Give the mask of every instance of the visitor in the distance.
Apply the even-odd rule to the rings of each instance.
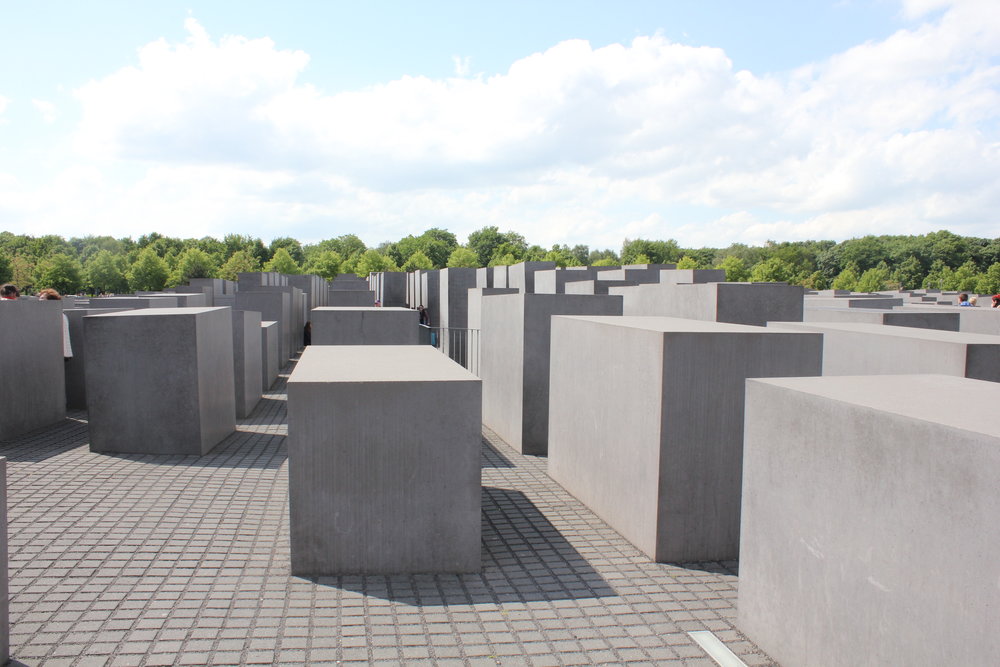
[[[68,316],[64,313],[62,314],[63,322],[63,338],[64,360],[68,361],[73,356],[70,338]],[[47,288],[40,291],[38,296],[39,300],[62,300],[62,296],[55,289]]]
[[[0,300],[17,300],[20,294],[17,287],[12,284],[8,283],[0,286]]]

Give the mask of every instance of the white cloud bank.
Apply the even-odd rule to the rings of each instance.
[[[996,236],[1000,197],[1000,15],[988,1],[907,0],[902,11],[923,23],[791,72],[764,76],[734,69],[722,49],[685,47],[654,36],[597,49],[582,41],[568,41],[515,62],[504,75],[437,79],[407,77],[358,91],[329,93],[301,80],[309,59],[305,53],[280,50],[270,39],[212,38],[191,18],[185,44],[151,43],[140,49],[138,64],[89,83],[76,92],[83,113],[76,137],[77,160],[93,166],[72,168],[41,190],[0,183],[0,216],[28,215],[56,233],[215,235],[234,232],[316,239],[352,232],[375,242],[440,225],[462,235],[488,224],[515,229],[534,242],[618,246],[624,237],[676,238],[684,245],[720,245],[776,239],[843,238],[870,233],[917,233],[945,227],[964,234]],[[127,181],[113,180],[127,166],[133,175]],[[469,61],[456,61],[456,71],[465,74]]]

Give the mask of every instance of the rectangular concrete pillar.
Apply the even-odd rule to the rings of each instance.
[[[403,308],[337,308],[329,307],[314,309],[311,314],[313,345],[416,345],[418,341],[418,313],[414,310]]]
[[[235,403],[236,419],[243,419],[249,416],[261,398],[262,356],[262,347],[260,343],[261,320],[259,312],[233,310],[232,314],[234,361]]]
[[[260,333],[262,374],[262,390],[267,391],[271,388],[279,376],[282,365],[280,361],[280,340],[281,336],[280,323],[273,321],[262,321]]]
[[[94,297],[90,299],[89,306],[93,308],[127,308],[131,309],[146,308],[155,308],[178,307],[178,301],[177,295],[161,295],[159,296],[128,296]]]
[[[517,289],[521,292],[526,293],[535,293],[534,278],[534,274],[538,271],[555,269],[555,262],[539,261],[532,262],[522,262],[507,267],[507,282],[500,287],[509,287]],[[493,284],[496,286],[496,279]]]
[[[928,311],[924,310],[913,312],[897,310],[884,311],[864,308],[812,308],[807,299],[803,313],[803,322],[860,323],[952,331],[959,332],[960,322],[960,314],[954,312]]]
[[[40,301],[36,300],[0,300],[0,407],[0,440],[11,439],[27,432],[53,424],[65,418],[66,410],[65,377],[63,350],[63,309],[60,301]]]
[[[549,399],[548,474],[653,560],[664,562],[726,560],[738,558],[743,434],[744,381],[749,377],[819,375],[821,367],[822,337],[816,334],[771,335],[778,332],[763,328],[683,319],[627,317],[553,317]]]
[[[667,285],[655,284],[610,288],[609,293],[624,296],[624,315],[679,317],[683,318],[760,326],[765,326],[768,321],[801,321],[803,309],[803,287],[780,283],[707,283]]]
[[[455,573],[481,570],[480,381],[436,350],[426,346],[311,346],[305,350],[288,382],[290,540],[292,575],[309,576],[349,574]]]
[[[482,327],[480,337],[480,374],[483,380],[483,422],[512,447],[524,454],[546,454],[548,443],[550,323],[552,315],[621,315],[621,298],[616,296],[532,294],[522,293],[490,296],[482,298]]]
[[[267,291],[260,287],[253,291],[241,289],[236,293],[235,310],[246,310],[260,312],[262,321],[272,321],[277,323],[279,336],[278,357],[277,361],[279,370],[286,365],[292,353],[291,347],[293,322],[292,321],[292,297],[290,293],[279,291]]]
[[[326,306],[333,307],[374,307],[376,296],[375,292],[368,290],[329,290]]]
[[[747,390],[738,610],[738,628],[779,664],[810,666],[904,665],[915,667],[950,665],[994,665],[1000,652],[1000,532],[995,528],[1000,509],[1000,427],[995,419],[976,419],[996,411],[997,391],[995,384],[955,377],[910,375],[749,380]]]
[[[235,389],[234,384],[232,314],[228,307],[210,308],[176,308],[132,310],[85,317],[86,385],[91,450],[95,452],[203,455],[235,430]]]
[[[63,313],[68,318],[73,357],[64,363],[65,372],[66,406],[71,409],[86,409],[85,360],[86,356],[85,329],[83,320],[85,316],[124,311],[130,309],[110,308],[82,308],[78,309],[64,309]]]

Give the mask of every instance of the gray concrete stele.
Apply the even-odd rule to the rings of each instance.
[[[430,346],[310,346],[305,349],[288,381],[288,431],[291,569],[294,575],[315,576],[360,573],[378,574],[478,572],[481,568],[480,380]]]
[[[416,345],[418,341],[418,311],[405,308],[358,307],[327,307],[314,309],[310,314],[312,325],[312,345]]]
[[[904,375],[748,380],[737,626],[781,665],[936,667],[942,665],[995,665],[1000,651],[1000,532],[996,528],[1000,505],[1000,423],[978,417],[996,412],[998,390],[993,383],[939,375]]]
[[[86,341],[86,383],[91,451],[115,453],[178,454],[204,455],[235,430],[235,399],[232,317],[229,307],[144,309],[84,317]]]

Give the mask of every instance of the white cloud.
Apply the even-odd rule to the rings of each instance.
[[[56,120],[56,108],[54,104],[45,100],[32,99],[32,104],[41,115],[45,123],[50,124]]]
[[[37,195],[40,201],[78,201],[77,216],[127,221],[136,236],[162,223],[162,233],[224,234],[229,231],[317,239],[353,231],[373,243],[440,225],[462,235],[488,224],[515,229],[539,244],[587,242],[610,247],[627,237],[675,238],[690,246],[802,238],[842,238],[865,233],[913,233],[946,227],[962,234],[996,235],[995,211],[1000,209],[1000,14],[982,1],[907,0],[903,12],[924,22],[778,77],[735,70],[722,49],[685,47],[655,35],[597,49],[575,39],[519,60],[500,76],[469,76],[469,60],[455,58],[456,78],[405,77],[361,90],[330,93],[301,80],[309,59],[304,52],[281,50],[271,40],[229,36],[214,41],[194,19],[187,20],[189,38],[178,45],[159,40],[140,49],[138,62],[76,90],[83,114],[75,142],[79,160],[103,173],[129,164],[142,175],[128,184],[111,179],[81,185],[79,173]],[[0,207],[26,201],[0,182]],[[63,211],[44,202],[31,214],[55,221]]]

